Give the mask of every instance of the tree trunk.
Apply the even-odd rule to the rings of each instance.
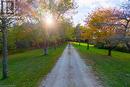
[[[130,45],[127,41],[126,43],[127,47],[129,52],[130,52]]]
[[[3,70],[2,72],[3,78],[4,79],[8,77],[8,62],[7,64],[8,59],[8,55],[7,42],[7,35],[6,22],[4,18],[2,21],[2,39],[3,39],[2,43],[3,47],[2,45],[3,49],[2,47],[3,51],[3,56],[2,60]]]
[[[48,48],[46,48],[48,47],[44,48],[44,55],[48,55]]]
[[[56,51],[57,47],[57,42],[54,42],[54,48]]]
[[[80,47],[80,40],[78,40],[79,44]]]
[[[87,50],[88,48],[88,51],[90,46],[88,45],[90,45],[88,40],[87,45]]]
[[[111,53],[112,49],[110,47],[108,50],[108,56],[109,56],[113,55]]]
[[[48,55],[48,41],[46,37],[44,48],[44,55]]]

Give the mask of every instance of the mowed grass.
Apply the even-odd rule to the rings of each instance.
[[[87,64],[92,66],[93,70],[98,74],[100,78],[103,82],[105,86],[106,87],[130,87],[130,54],[121,52],[115,51],[112,52],[112,57],[107,56],[107,50],[102,49],[98,49],[92,46],[91,46],[89,50],[88,51],[86,45],[82,43],[80,46],[75,43],[74,42],[74,47],[77,48],[77,49],[80,53],[82,57],[83,57]]]
[[[21,53],[14,54],[9,56],[9,78],[8,78],[4,80],[1,79],[0,82],[0,87],[38,87],[38,86],[42,80],[43,78],[44,77],[49,73],[55,64],[58,59],[61,55],[65,47],[65,46],[66,45],[58,47],[55,51],[53,47],[52,50],[50,47],[49,51],[49,55],[48,56],[44,56],[43,54],[43,50],[41,49],[34,50],[30,51],[28,51]],[[2,68],[1,64],[0,63],[0,78],[2,78],[1,72]]]

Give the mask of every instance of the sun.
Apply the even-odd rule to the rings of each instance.
[[[48,13],[45,15],[45,21],[46,25],[50,26],[54,24],[54,19],[52,14]]]

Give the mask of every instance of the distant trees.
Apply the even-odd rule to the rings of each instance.
[[[76,28],[75,29],[75,38],[77,42],[78,40],[79,44],[80,46],[81,38],[81,29],[79,28],[81,28],[80,24],[77,24]]]
[[[39,25],[37,23],[37,25],[29,23],[25,23],[21,25],[19,25],[12,27],[11,28],[8,33],[9,34],[8,37],[9,44],[8,45],[9,49],[20,49],[24,48],[25,49],[33,47],[38,47],[38,43],[42,42],[41,38],[43,35],[44,34],[38,32],[41,32],[41,29]]]
[[[72,21],[69,19],[63,19],[61,23],[60,22],[59,31],[58,29],[61,39],[64,41],[69,40],[73,40],[74,38],[74,29]]]
[[[36,23],[38,24],[26,23],[21,24],[23,25],[18,25],[10,28],[8,32],[8,47],[11,51],[12,48],[12,50],[17,49],[22,49],[37,48],[43,48],[44,46],[45,37],[44,36],[45,34],[43,33],[45,33],[43,28],[42,28],[40,24]],[[62,26],[62,23],[59,28],[51,29],[49,30],[48,45],[52,47],[56,47],[55,48],[60,44],[62,44],[59,42],[65,42],[65,40],[68,40],[73,38],[73,32],[74,30],[71,24],[70,22],[69,24],[69,21],[65,23],[64,21]]]
[[[87,44],[87,49],[89,49],[89,46],[93,39],[93,32],[90,28],[82,26],[80,27],[81,31],[81,40],[85,41]]]

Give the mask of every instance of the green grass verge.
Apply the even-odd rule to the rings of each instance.
[[[98,49],[92,46],[91,45],[90,50],[87,50],[87,48],[85,44],[81,44],[79,47],[78,45],[74,43],[74,47],[79,51],[81,55],[87,63],[88,64],[92,66],[93,68],[97,73],[104,83],[105,87],[130,87],[130,54],[116,51],[113,51],[112,54],[113,56],[111,57],[107,56],[107,50],[102,49]]]
[[[55,64],[57,60],[61,55],[65,47],[65,46],[66,45],[58,47],[56,50],[50,48],[49,51],[49,55],[47,56],[43,56],[42,49],[32,50],[33,51],[28,51],[21,53],[14,54],[9,56],[9,78],[8,78],[4,80],[0,80],[0,87],[38,87],[38,86],[43,78],[44,77],[48,74]],[[0,71],[2,70],[2,66],[1,65],[3,64],[0,64]],[[0,73],[0,78],[2,78],[1,71]]]

